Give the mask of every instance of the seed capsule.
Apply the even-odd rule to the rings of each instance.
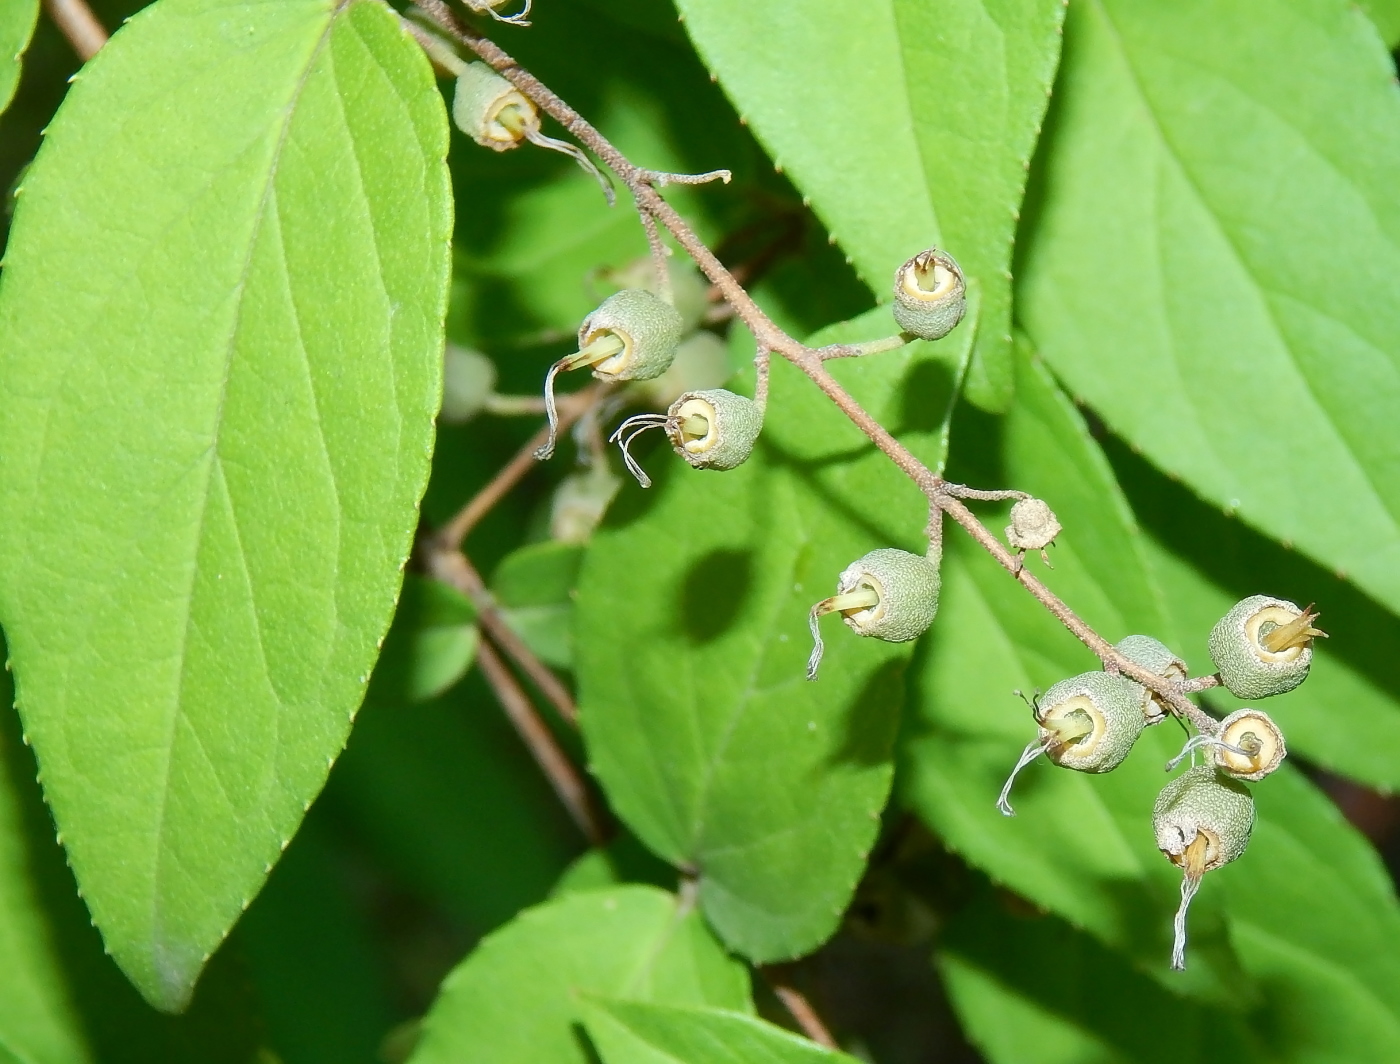
[[[1153,637],[1145,635],[1129,635],[1116,644],[1114,649],[1134,663],[1169,680],[1185,680],[1189,674],[1186,664],[1161,642]],[[1167,703],[1157,694],[1148,689],[1149,700],[1146,706],[1149,724],[1154,724],[1164,720],[1169,711]]]
[[[743,463],[750,455],[763,423],[763,410],[752,400],[722,388],[685,392],[671,404],[666,414],[639,414],[625,420],[609,438],[609,442],[618,442],[627,466],[644,489],[651,486],[651,480],[630,453],[630,447],[637,436],[651,428],[664,428],[676,453],[693,467],[701,469],[730,470]]]
[[[1318,615],[1311,605],[1304,610],[1285,600],[1258,595],[1239,601],[1216,625],[1209,636],[1209,651],[1223,683],[1232,694],[1244,699],[1256,699],[1284,693],[1297,687],[1307,677],[1312,656],[1312,639],[1327,635],[1312,626]]]
[[[485,408],[494,393],[497,376],[495,364],[490,358],[478,352],[448,344],[444,353],[444,388],[439,420],[451,424],[461,423],[471,420]]]
[[[938,608],[941,579],[938,556],[927,557],[892,548],[880,548],[869,553],[846,568],[839,576],[837,594],[815,604],[809,614],[809,625],[814,641],[814,648],[807,667],[808,680],[815,680],[824,649],[818,624],[820,616],[838,611],[847,626],[858,635],[875,637],[889,642],[904,642],[918,638],[931,625]]]
[[[480,145],[499,152],[517,147],[531,131],[538,132],[541,123],[536,106],[508,81],[484,62],[477,61],[469,64],[457,78],[452,109],[454,124]]]
[[[672,363],[681,335],[681,320],[675,309],[659,297],[644,289],[624,289],[609,297],[584,320],[578,335],[579,350],[555,363],[548,372],[545,384],[545,399],[550,428],[548,440],[535,454],[541,461],[552,456],[557,436],[557,413],[554,394],[554,382],[558,372],[589,366],[595,378],[606,381],[646,380],[660,376]]]
[[[1152,819],[1157,845],[1164,855],[1183,870],[1180,905],[1174,920],[1174,941],[1171,968],[1182,971],[1185,967],[1186,917],[1187,911],[1205,873],[1219,868],[1240,856],[1249,841],[1254,819],[1254,803],[1248,789],[1235,779],[1222,775],[1212,766],[1197,766],[1169,782],[1156,799]]]
[[[937,249],[928,249],[915,256],[900,267],[895,276],[893,314],[901,329],[922,339],[937,340],[948,334],[958,324],[966,310],[966,283],[961,269],[951,256]]]
[[[1238,778],[1253,781],[1261,780],[1278,768],[1286,754],[1286,746],[1282,732],[1267,714],[1251,708],[1244,708],[1229,715],[1221,723],[1219,742],[1212,751],[1215,764],[1223,771]]]
[[[1056,683],[1031,706],[1040,731],[1037,739],[1028,744],[1004,785],[996,805],[1005,816],[1015,815],[1009,803],[1009,792],[1019,772],[1043,753],[1059,766],[1085,772],[1104,773],[1120,765],[1146,726],[1147,689],[1123,677],[1103,672],[1089,672]]]
[[[1051,564],[1044,548],[1051,544],[1063,529],[1049,505],[1042,500],[1034,498],[1025,498],[1016,502],[1011,509],[1011,523],[1006,529],[1008,544],[1022,555],[1029,550],[1038,550],[1046,566]]]

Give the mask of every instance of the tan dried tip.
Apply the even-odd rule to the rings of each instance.
[[[1326,638],[1328,634],[1312,626],[1320,615],[1314,608],[1314,604],[1309,604],[1302,613],[1288,623],[1276,626],[1260,639],[1261,645],[1271,653],[1281,653],[1291,649],[1306,647],[1313,638]]]

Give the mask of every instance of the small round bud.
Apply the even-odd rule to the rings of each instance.
[[[1282,732],[1267,714],[1253,708],[1244,708],[1229,715],[1222,721],[1217,744],[1211,744],[1214,762],[1222,771],[1238,778],[1253,781],[1261,780],[1278,768],[1286,755],[1286,746]]]
[[[599,461],[586,470],[571,474],[560,481],[551,500],[550,519],[550,535],[555,540],[582,544],[590,538],[621,486],[620,478],[607,469],[603,462]]]
[[[898,269],[895,277],[893,315],[901,329],[923,339],[936,340],[946,336],[960,321],[966,309],[966,284],[961,269],[951,256],[937,249],[929,249],[915,256]]]
[[[532,132],[538,132],[541,123],[535,105],[508,81],[484,62],[476,61],[469,64],[457,79],[452,110],[454,124],[481,146],[500,152],[517,147]]]
[[[1134,663],[1169,680],[1185,680],[1189,674],[1186,664],[1159,640],[1147,635],[1129,635],[1116,644],[1114,649]],[[1165,719],[1169,711],[1167,703],[1156,693],[1149,690],[1147,707],[1148,723],[1153,724]]]
[[[1005,816],[1016,815],[1009,803],[1009,795],[1018,773],[1044,752],[1058,766],[1093,773],[1109,772],[1121,764],[1146,726],[1147,689],[1119,675],[1092,671],[1058,682],[1030,705],[1040,730],[1037,739],[1028,744],[1005,782],[996,805]]]
[[[733,469],[748,458],[763,425],[763,412],[753,400],[723,389],[687,392],[677,399],[668,410],[667,433],[676,452],[695,468],[723,470]]]
[[[1208,642],[1211,657],[1226,688],[1239,698],[1256,699],[1284,693],[1297,687],[1307,677],[1312,656],[1312,639],[1326,635],[1312,625],[1319,615],[1309,606],[1305,611],[1285,600],[1258,595],[1240,601],[1214,626]]]
[[[1156,799],[1152,817],[1155,838],[1160,851],[1183,870],[1181,902],[1174,921],[1173,970],[1185,968],[1186,913],[1204,874],[1231,862],[1243,853],[1249,840],[1254,820],[1254,803],[1249,791],[1238,780],[1222,775],[1212,765],[1192,768],[1167,784]]]
[[[814,640],[814,649],[808,663],[807,679],[815,680],[824,648],[818,625],[819,618],[827,613],[839,612],[846,625],[858,635],[875,637],[889,642],[904,642],[918,638],[931,624],[938,609],[941,581],[938,556],[927,557],[892,548],[880,548],[869,553],[846,568],[838,579],[837,594],[815,604],[809,614],[809,624]]]
[[[722,386],[733,374],[725,341],[712,332],[702,329],[692,333],[679,343],[672,366],[658,378],[635,385],[643,401],[652,406],[666,408],[685,392],[706,390]]]
[[[444,388],[439,420],[445,423],[454,424],[469,421],[483,410],[494,393],[497,376],[495,364],[490,358],[478,352],[448,344],[444,353]]]
[[[1023,554],[1030,549],[1039,551],[1045,564],[1050,564],[1044,548],[1051,544],[1063,529],[1049,505],[1042,500],[1034,498],[1025,498],[1016,502],[1011,509],[1011,523],[1005,530],[1008,543],[1015,550]]]

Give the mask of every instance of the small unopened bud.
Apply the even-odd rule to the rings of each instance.
[[[1312,624],[1319,618],[1312,606],[1302,609],[1285,600],[1258,595],[1240,601],[1216,624],[1209,637],[1210,654],[1224,685],[1239,698],[1256,699],[1284,693],[1297,687],[1307,677],[1312,656],[1312,640],[1326,635]]]
[[[936,340],[946,336],[959,323],[966,310],[966,283],[961,269],[951,255],[936,249],[929,249],[918,254],[901,266],[895,276],[893,316],[902,330],[923,339]]]
[[[1031,706],[1040,731],[1037,739],[1028,744],[1006,781],[997,802],[998,809],[1006,816],[1014,815],[1008,796],[1018,773],[1043,753],[1059,766],[1085,772],[1102,773],[1117,767],[1126,757],[1147,724],[1144,709],[1147,698],[1145,688],[1119,675],[1091,671],[1056,683]]]
[[[1044,548],[1051,544],[1063,529],[1047,503],[1037,498],[1027,498],[1016,501],[1011,510],[1011,523],[1006,529],[1006,535],[1009,545],[1023,555],[1028,550],[1038,550],[1046,566],[1051,564]]]
[[[589,469],[569,475],[560,482],[551,500],[550,533],[553,539],[566,542],[583,543],[589,539],[621,486],[621,479],[606,468],[604,462],[598,461]]]
[[[903,642],[916,639],[928,629],[937,613],[941,584],[938,556],[932,558],[892,548],[881,548],[871,552],[847,567],[838,578],[837,594],[815,604],[809,614],[809,625],[814,641],[814,648],[807,667],[808,680],[815,680],[824,649],[819,628],[819,617],[837,611],[847,626],[858,635],[875,637],[889,642]]]
[[[584,320],[578,335],[578,351],[556,362],[548,372],[545,383],[545,400],[550,429],[548,440],[536,453],[536,458],[543,460],[552,456],[557,436],[557,413],[554,394],[554,381],[559,372],[588,366],[596,379],[607,381],[647,380],[660,376],[671,364],[680,341],[681,327],[680,317],[671,305],[645,289],[625,289],[609,297]]]
[[[1168,680],[1177,681],[1185,680],[1189,674],[1186,664],[1159,640],[1147,635],[1128,635],[1113,647],[1130,661]],[[1149,724],[1154,724],[1164,720],[1169,711],[1168,706],[1162,697],[1148,689],[1149,700],[1146,706]]]
[[[496,366],[490,358],[478,352],[449,344],[445,347],[443,398],[439,418],[444,423],[454,424],[469,421],[484,409],[494,393],[497,376]]]
[[[1180,905],[1174,920],[1174,940],[1171,967],[1177,971],[1185,968],[1186,919],[1187,911],[1205,873],[1219,868],[1240,856],[1248,844],[1254,821],[1254,803],[1249,791],[1237,780],[1223,776],[1213,766],[1194,767],[1167,784],[1156,799],[1152,819],[1157,844],[1162,853],[1183,870]]]

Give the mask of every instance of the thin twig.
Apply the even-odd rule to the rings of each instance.
[[[482,672],[515,728],[572,818],[593,847],[606,843],[609,833],[586,782],[564,752],[528,697],[500,657],[490,639],[483,639],[478,646],[476,656]]]
[[[85,0],[45,0],[45,8],[51,19],[69,42],[76,53],[84,62],[88,61],[104,47],[110,36]]]
[[[674,305],[674,295],[670,275],[668,260],[670,253],[661,238],[655,218],[638,204],[638,213],[643,225],[647,239],[657,283],[657,293],[666,303]]]
[[[477,623],[501,650],[505,652],[545,696],[569,725],[577,727],[577,709],[571,695],[555,675],[533,652],[506,622],[480,575],[467,557],[460,550],[444,548],[429,541],[424,558],[429,572],[434,578],[455,588],[471,600],[477,611]]]
[[[776,968],[762,966],[759,970],[775,995],[787,1010],[804,1034],[812,1041],[829,1049],[836,1050],[841,1048],[806,997],[781,975]]]
[[[459,548],[471,530],[527,473],[539,465],[534,456],[535,450],[544,443],[548,435],[548,426],[541,428],[517,453],[435,536],[436,548],[451,550]],[[599,383],[561,399],[558,404],[559,431],[565,431],[605,394],[606,385]]]

